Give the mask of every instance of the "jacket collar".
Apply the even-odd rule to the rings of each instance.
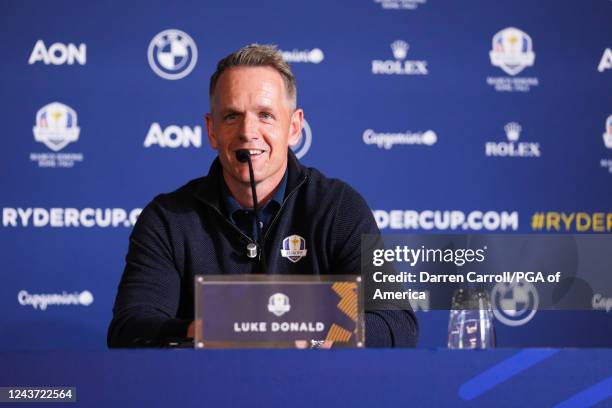
[[[207,176],[201,179],[194,191],[194,196],[199,200],[223,213],[223,205],[221,193],[221,185],[222,169],[218,156],[211,165]],[[307,176],[305,167],[302,166],[291,149],[288,149],[288,173],[287,186],[285,192],[285,198],[294,190],[300,186]]]

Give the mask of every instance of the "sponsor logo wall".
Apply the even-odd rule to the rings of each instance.
[[[178,6],[137,1],[129,7],[121,3],[83,8],[74,0],[74,14],[62,13],[53,3],[39,3],[36,15],[7,4],[0,7],[15,22],[2,28],[6,39],[0,78],[4,154],[0,166],[0,245],[2,250],[0,306],[4,312],[0,322],[0,349],[73,348],[103,348],[131,231],[141,211],[158,193],[171,191],[206,173],[216,153],[209,148],[204,116],[209,109],[208,82],[218,60],[240,46],[255,42],[277,44],[284,59],[292,65],[298,83],[298,104],[306,113],[301,138],[291,149],[303,163],[349,183],[364,196],[382,233],[612,233],[611,203],[612,159],[612,50],[612,1],[598,0],[586,5],[579,0],[551,4],[519,0],[512,4],[513,13],[501,14],[498,3],[479,0],[467,9],[449,0],[365,0],[339,4],[314,0],[301,6],[300,16],[309,26],[260,23],[296,21],[289,8],[256,9],[245,0],[211,6],[193,0]],[[499,346],[612,345],[611,293],[593,293],[593,315],[579,317],[590,323],[591,332],[558,325],[542,311],[528,312],[538,297],[527,288],[499,287],[494,300],[505,313],[497,316]],[[421,315],[421,346],[444,346],[446,317],[434,319],[426,304],[414,304]],[[285,262],[299,262],[315,244],[295,237],[283,247]],[[249,18],[228,19],[235,9],[249,9]]]

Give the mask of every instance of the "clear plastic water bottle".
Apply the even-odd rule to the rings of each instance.
[[[494,317],[488,295],[483,289],[456,289],[453,295],[448,330],[448,348],[453,349],[482,349],[495,347],[496,341],[494,323]]]

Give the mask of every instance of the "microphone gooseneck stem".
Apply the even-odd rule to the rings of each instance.
[[[250,155],[247,156],[247,161],[249,169],[250,183],[252,192],[253,204],[254,211],[258,238],[257,243],[259,247],[259,255],[261,274],[266,273],[265,266],[265,254],[263,246],[262,224],[261,224],[257,198],[255,181],[254,172]]]

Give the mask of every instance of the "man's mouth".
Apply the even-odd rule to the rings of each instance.
[[[249,153],[250,156],[253,157],[259,156],[265,152],[265,150],[259,149],[248,149]]]

